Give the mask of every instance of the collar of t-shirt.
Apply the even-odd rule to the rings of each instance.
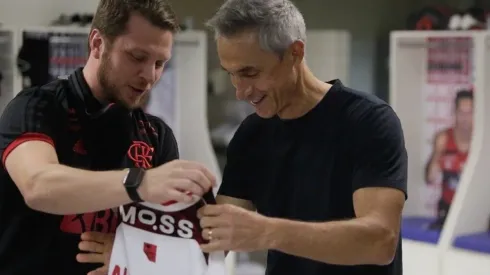
[[[278,117],[276,118],[280,120],[286,125],[292,126],[297,125],[304,125],[306,121],[310,120],[317,116],[314,114],[321,112],[326,108],[330,108],[331,103],[334,97],[334,94],[343,89],[343,84],[339,79],[335,79],[327,82],[327,83],[332,85],[332,86],[325,95],[320,102],[307,113],[299,118],[291,119],[281,119]]]
[[[72,87],[74,87],[76,95],[82,100],[87,113],[88,114],[94,114],[102,110],[107,107],[107,103],[104,104],[98,101],[93,95],[83,74],[83,66],[74,71],[69,79],[72,83]]]

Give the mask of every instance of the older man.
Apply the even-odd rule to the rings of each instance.
[[[374,96],[345,87],[340,80],[325,82],[316,78],[309,69],[305,60],[306,29],[304,19],[296,7],[289,0],[227,0],[208,23],[215,31],[219,58],[222,66],[230,75],[238,99],[248,101],[257,111],[243,122],[229,145],[228,160],[217,200],[221,205],[204,207],[200,212],[203,237],[212,241],[201,248],[206,251],[224,250],[247,251],[268,249],[267,275],[303,274],[315,275],[326,274],[370,274],[387,275],[402,274],[400,235],[400,219],[406,196],[407,174],[407,156],[400,122],[392,108]]]
[[[269,275],[306,274],[311,275],[336,274],[358,275],[362,274],[395,275],[402,274],[400,235],[401,213],[406,199],[407,177],[407,155],[400,121],[389,105],[374,96],[345,87],[339,79],[325,82],[315,77],[308,67],[305,58],[306,30],[304,19],[298,9],[289,0],[227,0],[208,23],[216,33],[217,49],[222,67],[229,73],[238,99],[247,101],[255,107],[256,113],[248,117],[239,128],[228,148],[228,160],[217,199],[219,205],[207,205],[199,210],[204,238],[211,242],[201,246],[205,252],[226,250],[241,251],[268,250],[267,271]]]

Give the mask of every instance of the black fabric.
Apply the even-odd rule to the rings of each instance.
[[[45,93],[42,89],[30,88],[19,93],[14,100],[10,101],[5,108],[0,119],[0,156],[2,156],[4,151],[8,145],[24,133],[36,133],[45,135],[50,137],[56,142],[57,138],[56,133],[60,131],[58,125],[52,122],[63,118],[57,116],[61,111],[59,106],[56,102],[56,93]]]
[[[90,170],[103,170],[113,166],[118,169],[136,167],[151,168],[179,157],[176,141],[171,129],[160,119],[146,114],[140,109],[131,111],[115,108],[89,119],[84,109],[96,113],[106,107],[93,97],[79,68],[68,80],[57,80],[40,87],[30,88],[19,93],[7,106],[0,119],[0,155],[4,154],[6,148],[24,134],[44,135],[50,137],[53,141],[60,163],[74,167]],[[30,209],[4,167],[0,171],[0,274],[9,275],[52,274],[57,275],[84,275],[98,267],[97,265],[76,263],[76,257],[81,233],[87,231],[114,232],[118,221],[113,211],[109,209],[93,213],[84,213],[62,216],[43,213]],[[78,77],[78,84],[70,82]],[[83,98],[75,98],[81,94]]]
[[[49,33],[38,33],[24,32],[23,37],[22,46],[18,55],[17,65],[20,72],[24,79],[24,88],[39,86],[47,84],[51,79],[49,72],[49,49],[50,51],[49,37]]]
[[[394,111],[384,102],[372,95],[363,93],[344,87],[340,81],[330,81],[333,86],[317,106],[301,118],[290,120],[282,120],[278,118],[263,119],[254,114],[248,117],[238,129],[228,148],[227,159],[219,194],[252,201],[259,213],[272,217],[311,222],[344,220],[354,218],[353,193],[360,188],[371,187],[386,187],[399,189],[406,194],[407,186],[407,157],[401,125]],[[401,247],[399,243],[395,259],[389,266],[342,266],[325,264],[275,251],[268,251],[267,275],[323,275],[327,274],[364,275],[368,274],[387,275],[402,275]]]
[[[119,168],[121,164],[121,160],[128,150],[131,144],[131,133],[133,130],[131,112],[122,106],[115,104],[114,105],[102,104],[93,97],[83,76],[81,68],[68,77],[68,84],[71,88],[67,90],[74,92],[68,94],[79,117],[82,125],[82,132],[84,143],[88,152],[95,156],[91,168],[95,170],[110,170]]]

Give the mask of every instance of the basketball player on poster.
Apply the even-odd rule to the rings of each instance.
[[[454,103],[455,113],[454,117],[455,121],[453,126],[437,133],[434,138],[433,150],[430,158],[426,165],[425,173],[425,177],[427,184],[440,184],[442,189],[441,196],[438,202],[437,211],[437,218],[435,222],[429,226],[432,229],[441,229],[444,223],[459,181],[461,173],[467,158],[470,147],[473,125],[473,91],[461,90],[456,95]]]

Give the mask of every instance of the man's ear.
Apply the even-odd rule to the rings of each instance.
[[[293,42],[289,48],[291,52],[290,54],[292,57],[294,61],[294,63],[300,63],[303,61],[305,53],[305,44],[304,42],[300,40],[297,40]]]
[[[89,46],[90,54],[96,59],[100,59],[102,55],[104,44],[104,40],[99,30],[95,29],[92,29],[89,35]]]

